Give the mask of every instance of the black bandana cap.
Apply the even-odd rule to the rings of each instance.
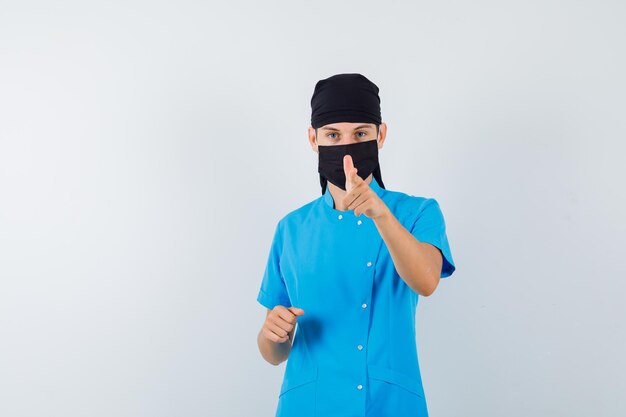
[[[313,95],[311,99],[311,126],[315,129],[328,124],[340,122],[356,122],[371,123],[379,125],[382,121],[380,105],[379,88],[363,75],[356,73],[345,73],[335,75],[318,81],[315,86]]]

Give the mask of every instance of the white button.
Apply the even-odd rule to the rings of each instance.
[[[360,351],[361,350],[363,349],[363,346],[359,344],[357,347]]]
[[[338,220],[339,218],[341,220],[343,217],[340,213],[338,216]]]
[[[364,304],[363,302],[362,307],[364,310],[367,306],[367,304],[365,303]]]
[[[363,387],[360,383],[358,386],[357,384],[357,389],[361,390]]]
[[[367,266],[370,267],[371,267],[372,263],[373,262],[367,262]]]
[[[362,223],[361,219],[360,221],[359,219],[357,222],[358,225],[361,225]]]

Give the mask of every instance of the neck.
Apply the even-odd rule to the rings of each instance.
[[[330,181],[327,181],[327,186],[332,197],[334,202],[334,208],[341,211],[346,211],[348,208],[342,207],[340,203],[347,193],[348,192],[344,190],[331,183]],[[369,185],[373,178],[373,172],[364,181]]]

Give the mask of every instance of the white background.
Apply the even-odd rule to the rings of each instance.
[[[625,212],[626,7],[622,1],[532,1],[342,2],[165,2],[147,1],[55,2],[0,1],[0,413],[3,417],[58,416],[273,416],[284,369],[264,362],[255,343],[266,309],[255,301],[276,223],[284,214],[320,196],[317,156],[307,143],[311,95],[316,81],[341,72],[361,72],[380,87],[382,114],[390,129],[380,159],[385,188],[438,199],[443,211],[457,271],[417,306],[417,338],[423,380],[431,416],[626,416],[624,340]]]

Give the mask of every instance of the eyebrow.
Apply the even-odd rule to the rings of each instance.
[[[352,130],[356,130],[366,128],[372,128],[372,126],[370,125],[361,125],[356,127]],[[324,127],[320,130],[327,130],[338,131],[340,130],[335,128],[329,127]]]

